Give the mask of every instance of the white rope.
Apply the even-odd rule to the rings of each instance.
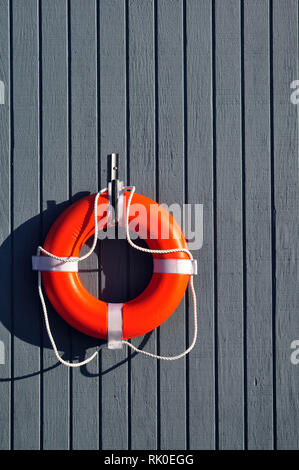
[[[122,342],[135,351],[143,354],[157,359],[171,361],[179,359],[187,355],[194,347],[196,343],[198,330],[197,313],[197,302],[196,295],[193,282],[193,274],[190,277],[190,287],[192,295],[193,301],[193,310],[194,330],[193,339],[191,344],[185,351],[180,354],[173,356],[162,356],[139,349],[129,342],[124,340]],[[144,248],[137,245],[131,240],[129,230],[129,210],[132,198],[135,191],[135,186],[132,186],[130,195],[128,200],[126,216],[126,237],[129,244],[134,248],[145,253],[168,254],[166,253],[184,252],[188,254],[191,261],[194,257],[188,249],[180,249],[152,250],[148,248]]]
[[[70,261],[78,261],[78,262],[86,259],[92,254],[96,247],[98,234],[98,223],[97,219],[98,203],[99,196],[104,192],[107,191],[107,187],[99,192],[98,192],[95,198],[94,203],[94,221],[95,227],[94,238],[92,246],[88,252],[84,255],[80,257],[63,257],[57,256],[49,252],[42,247],[40,246],[38,247],[38,251],[41,251],[50,257],[55,259],[58,260],[67,262]]]
[[[83,361],[77,363],[73,363],[66,361],[61,357],[59,353],[54,339],[51,330],[48,317],[47,309],[45,301],[42,290],[41,273],[42,272],[38,271],[38,290],[43,310],[44,318],[47,332],[55,354],[58,361],[65,365],[69,367],[80,367],[90,362],[95,358],[99,351],[100,350],[95,351],[90,357]],[[50,257],[55,259],[67,262],[68,261],[81,261],[89,257],[93,252],[96,246],[98,233],[98,223],[97,219],[98,203],[99,195],[108,190],[106,188],[97,193],[95,198],[94,205],[94,221],[95,227],[94,238],[92,246],[90,250],[84,255],[80,257],[60,257],[53,254],[44,249],[43,247],[39,246],[37,250],[37,255],[40,255],[40,251],[44,253]]]
[[[38,271],[38,290],[43,310],[45,323],[47,332],[51,343],[55,354],[57,359],[63,364],[69,367],[79,367],[84,365],[88,363],[94,359],[98,353],[100,351],[97,351],[84,361],[77,363],[73,363],[65,361],[60,355],[56,346],[56,344],[52,334],[49,322],[47,310],[42,290],[41,283],[41,273],[42,272]]]
[[[161,356],[139,349],[129,342],[124,340],[121,342],[137,352],[157,359],[170,361],[179,359],[185,356],[194,348],[197,338],[198,329],[197,318],[197,304],[196,295],[193,282],[193,274],[190,277],[190,285],[193,301],[193,309],[194,331],[193,339],[191,344],[185,351],[178,355],[174,356]],[[63,364],[69,367],[80,367],[90,362],[95,358],[99,351],[94,352],[91,356],[82,362],[74,363],[67,362],[60,356],[54,339],[50,327],[46,305],[42,291],[41,272],[38,270],[38,290],[43,310],[46,328],[52,346],[57,359]],[[37,252],[38,256],[42,252],[52,258],[62,261],[81,261],[89,257],[95,249],[97,241],[98,231],[97,210],[98,212],[98,199],[100,195],[108,189],[106,188],[96,194],[94,205],[94,218],[95,228],[93,244],[90,250],[84,255],[80,257],[59,257],[49,252],[40,246],[38,247]],[[135,186],[123,188],[131,190],[127,205],[126,216],[126,237],[129,244],[134,248],[142,252],[162,254],[179,252],[183,252],[187,253],[190,259],[194,259],[191,253],[188,249],[183,248],[163,250],[153,250],[141,247],[137,245],[131,240],[129,230],[129,211],[133,195],[135,191]]]

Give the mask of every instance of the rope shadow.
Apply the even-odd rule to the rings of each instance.
[[[107,369],[96,374],[89,372],[87,368],[88,364],[80,367],[81,374],[87,377],[92,378],[106,375],[116,369],[128,362],[129,358],[131,361],[139,353],[129,350],[128,351],[128,356],[114,365]],[[10,378],[0,378],[0,382],[12,382],[30,378],[43,374],[61,366],[61,362],[56,362],[55,364],[49,367],[43,369],[39,371],[28,374],[22,376]],[[138,347],[140,349],[144,348],[148,342],[153,332],[149,332],[151,333],[146,334]],[[105,342],[100,345],[99,350],[99,355],[102,350],[106,348],[107,343]],[[85,354],[76,358],[79,362],[85,359]],[[61,357],[65,360],[71,360],[65,354]]]
[[[103,376],[109,373],[128,362],[129,358],[131,361],[136,355],[137,357],[138,353],[134,351],[132,351],[128,349],[127,354],[128,352],[128,356],[124,359],[120,361],[116,364],[105,370],[100,372],[100,374],[96,374],[90,373],[87,369],[87,364],[83,366],[80,368],[83,375],[87,376],[88,377],[94,377],[99,376],[97,375]],[[152,334],[152,332],[146,334],[138,347],[139,349],[143,349],[145,347],[149,340]],[[84,357],[81,357],[80,360],[84,360]],[[103,349],[102,347],[100,350]],[[107,344],[103,345],[104,346]]]

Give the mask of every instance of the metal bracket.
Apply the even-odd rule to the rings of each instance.
[[[118,205],[120,186],[120,182],[118,178],[119,171],[119,156],[117,153],[113,153],[110,155],[108,155],[108,170],[107,174],[108,178],[108,187],[111,183],[111,206],[113,207],[114,215],[114,222],[117,224],[119,220]],[[109,163],[109,158],[110,160],[110,166]]]

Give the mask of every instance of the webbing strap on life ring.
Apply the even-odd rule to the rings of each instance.
[[[69,261],[65,261],[57,260],[47,256],[32,256],[32,270],[40,271],[69,272],[78,272],[78,260]]]
[[[108,343],[107,345],[108,349],[122,349],[123,345],[122,340],[123,335],[122,326],[122,315],[123,303],[108,303],[108,313],[107,317],[108,321]]]
[[[165,259],[154,258],[153,263],[153,271],[156,273],[184,274],[191,275],[197,275],[197,260],[191,259],[179,259],[175,258],[173,259],[169,258]]]
[[[161,259],[155,258],[153,261],[153,272],[156,273],[182,274],[193,275],[197,275],[197,260],[185,259],[179,259],[173,258]],[[32,270],[38,271],[51,272],[78,272],[78,261],[74,260],[68,261],[62,261],[54,259],[49,257],[41,256],[32,256]]]

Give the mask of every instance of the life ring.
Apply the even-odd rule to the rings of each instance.
[[[178,272],[159,272],[159,268],[164,262],[159,260],[180,260],[189,259],[187,252],[174,252],[176,253],[153,254],[154,265],[158,266],[145,290],[136,298],[123,304],[122,313],[122,325],[123,339],[131,339],[150,332],[162,324],[177,308],[185,293],[191,272],[187,274]],[[78,330],[90,336],[106,339],[108,326],[108,304],[90,294],[81,282],[78,272],[50,271],[43,271],[41,275],[44,288],[51,303],[60,316],[68,323]],[[65,257],[78,257],[82,247],[95,231],[93,218],[95,194],[84,197],[74,203],[59,216],[49,231],[44,244],[44,249],[58,256]],[[135,192],[133,199],[133,204],[141,204],[146,210],[138,215],[138,221],[146,234],[144,238],[149,248],[153,250],[188,249],[187,243],[180,227],[168,211],[151,199]],[[108,192],[100,194],[98,201],[98,219],[99,225],[104,219],[104,214],[108,208]],[[159,223],[150,225],[150,219],[156,211],[160,219]],[[127,205],[130,191],[124,189],[124,209]],[[165,239],[161,235],[166,225],[169,232],[169,237]],[[137,216],[129,210],[129,223]]]

